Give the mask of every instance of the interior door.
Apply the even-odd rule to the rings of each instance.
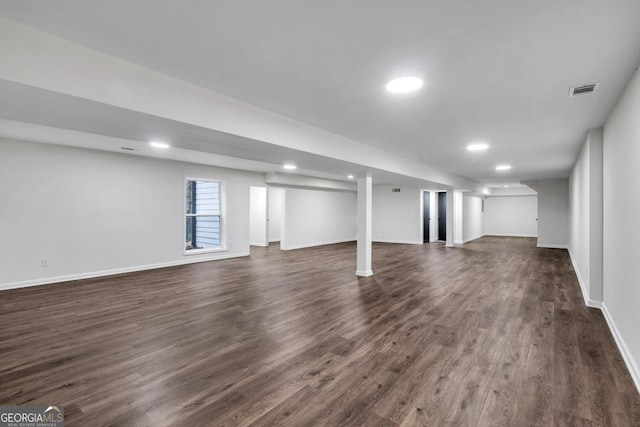
[[[438,240],[442,241],[446,241],[446,192],[439,192],[438,195]]]
[[[423,243],[428,243],[430,240],[430,192],[425,190],[423,193]]]

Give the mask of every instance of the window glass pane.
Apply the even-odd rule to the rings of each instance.
[[[220,216],[200,216],[196,217],[186,217],[186,242],[185,246],[186,250],[217,248],[221,247],[221,225]]]
[[[191,214],[195,214],[195,187],[196,181],[187,180],[186,185],[186,213]]]
[[[192,181],[187,181],[186,198],[186,210],[187,214],[220,215],[220,199],[219,182],[202,181]]]
[[[186,181],[186,188],[185,209],[186,213],[185,222],[186,232],[185,247],[186,251],[200,249],[216,249],[222,247],[221,224],[221,216],[220,183],[216,181],[211,181],[194,179]]]
[[[210,182],[196,181],[195,184],[196,188],[195,207],[195,214],[213,214],[217,215],[220,213],[219,184],[216,182]]]

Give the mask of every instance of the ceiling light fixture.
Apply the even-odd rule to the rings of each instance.
[[[297,166],[296,166],[292,164],[287,164],[283,165],[283,167],[285,170],[293,170],[297,169]]]
[[[151,146],[155,148],[164,149],[166,149],[170,147],[170,145],[164,142],[158,141],[152,141],[148,144]]]
[[[394,93],[405,93],[415,91],[422,87],[423,81],[419,77],[409,76],[394,79],[388,82],[386,86],[387,91]]]
[[[468,145],[467,148],[468,151],[483,151],[489,148],[489,145],[485,143],[475,143]]]
[[[512,168],[510,165],[499,165],[494,168],[498,171],[502,171],[509,170]]]
[[[506,184],[501,186],[504,188],[508,188],[511,186],[507,184]]]
[[[348,179],[354,179],[354,175],[348,175]]]

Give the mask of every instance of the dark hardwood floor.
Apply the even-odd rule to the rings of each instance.
[[[374,245],[374,277],[355,278],[355,244],[344,244],[283,252],[276,247],[252,249],[251,257],[44,286],[0,292],[0,404],[63,404],[67,426],[193,426],[278,425],[303,426],[640,426],[640,398],[600,312],[585,307],[566,250],[536,249],[534,239],[485,237],[457,248],[445,248],[440,242],[421,246],[378,244]]]

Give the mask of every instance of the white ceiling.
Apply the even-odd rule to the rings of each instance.
[[[0,15],[108,54],[178,78],[329,131],[487,185],[567,176],[588,129],[602,125],[640,59],[640,0],[526,1],[522,0],[378,1],[338,1],[306,2],[287,0],[265,2],[171,1],[4,0],[0,2]],[[423,76],[427,85],[417,93],[394,96],[383,91],[389,78],[406,74]],[[568,99],[568,87],[592,82],[602,82],[596,94]],[[467,153],[464,145],[477,140],[487,141],[492,147],[485,153]],[[511,163],[513,170],[499,174],[493,170],[497,163]],[[265,161],[277,152],[265,145]],[[64,127],[64,121],[46,123],[35,123]],[[12,119],[31,121],[28,113]]]

